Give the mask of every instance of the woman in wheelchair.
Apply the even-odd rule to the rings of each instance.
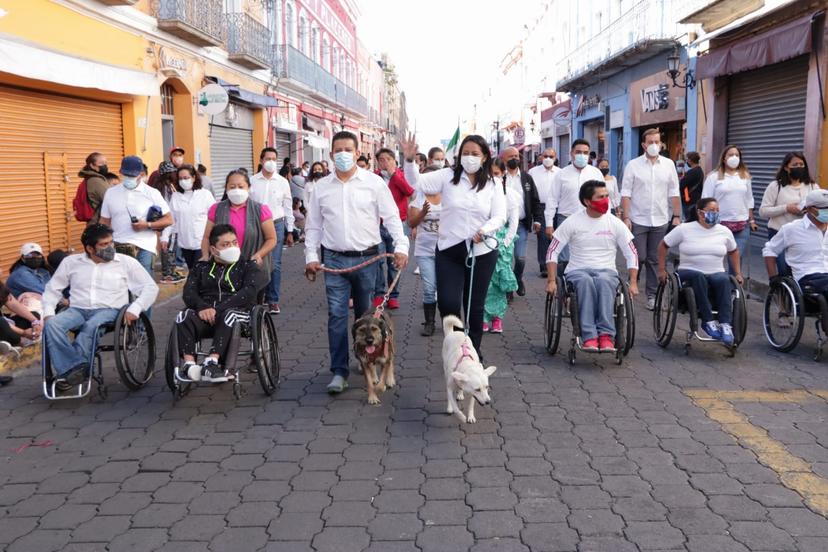
[[[240,260],[241,253],[235,230],[230,224],[219,224],[212,227],[209,236],[210,260],[197,262],[189,273],[183,293],[184,302],[187,308],[176,317],[176,325],[179,348],[184,362],[181,368],[181,377],[190,379],[216,383],[229,381],[231,372],[225,366],[234,326],[249,320],[249,313],[257,301],[257,295],[264,284],[263,273],[254,260]],[[212,347],[199,370],[196,364],[196,345],[201,337],[213,336]]]
[[[717,200],[708,197],[700,199],[695,206],[696,221],[684,223],[676,227],[666,235],[659,245],[658,256],[658,273],[660,282],[667,282],[666,260],[669,248],[678,248],[679,255],[678,277],[683,284],[692,288],[703,330],[708,336],[729,346],[734,345],[732,295],[733,285],[729,275],[724,268],[724,260],[727,256],[738,284],[743,284],[738,246],[731,230],[720,224],[719,206]],[[717,313],[715,318],[710,300],[711,290]]]

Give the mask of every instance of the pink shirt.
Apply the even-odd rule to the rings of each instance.
[[[241,206],[230,205],[229,216],[229,223],[235,229],[239,247],[243,247],[243,242],[245,234],[246,222],[246,213],[247,203]],[[260,219],[263,222],[272,219],[272,213],[267,205],[261,204]],[[215,224],[215,215],[218,203],[211,206],[208,212],[208,220]]]

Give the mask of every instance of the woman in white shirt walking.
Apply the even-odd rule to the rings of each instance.
[[[730,277],[724,270],[724,259],[726,255],[737,272],[733,275],[741,285],[740,256],[732,231],[720,224],[720,206],[714,198],[704,197],[696,203],[696,221],[683,223],[667,234],[659,245],[658,254],[658,270],[659,280],[663,282],[667,280],[666,259],[669,248],[678,247],[680,261],[678,271],[680,280],[692,287],[702,323],[702,328],[711,338],[719,340],[730,347],[734,341],[732,326],[732,283]],[[712,289],[717,311],[717,319],[714,319],[708,291]]]
[[[745,255],[750,240],[750,232],[757,230],[753,213],[754,203],[750,174],[738,147],[733,145],[729,145],[724,148],[717,168],[708,175],[703,185],[702,198],[712,198],[717,201],[720,212],[720,223],[732,232],[741,256]],[[735,275],[740,272],[730,263],[730,274]]]
[[[768,219],[768,240],[772,239],[779,231],[784,224],[802,218],[804,214],[804,199],[811,190],[818,189],[819,185],[812,179],[804,154],[800,152],[790,152],[785,157],[777,173],[776,178],[765,190],[759,212],[761,216]],[[785,274],[787,270],[783,251],[776,259],[778,274]]]
[[[207,221],[208,210],[216,202],[212,191],[204,188],[201,176],[197,170],[191,165],[185,164],[178,168],[178,179],[175,192],[170,197],[170,207],[175,223],[163,231],[161,237],[161,246],[163,250],[169,245],[171,233],[175,235],[188,269],[192,268],[201,255],[201,245]]]
[[[484,304],[488,288],[497,260],[497,252],[493,244],[487,242],[486,237],[492,235],[505,224],[507,213],[505,196],[491,177],[492,157],[486,140],[477,134],[465,137],[459,148],[460,159],[453,170],[448,168],[420,175],[414,158],[418,150],[415,138],[411,136],[401,143],[405,159],[405,177],[412,186],[427,195],[440,193],[442,209],[435,262],[437,274],[438,303],[441,315],[461,315],[471,295],[470,307],[466,313],[469,335],[479,355],[483,324]],[[475,269],[472,279],[471,266]]]

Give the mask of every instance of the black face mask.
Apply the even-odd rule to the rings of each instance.
[[[323,177],[323,172],[316,172],[312,173],[312,179],[317,179]]]
[[[44,259],[41,257],[23,257],[23,264],[28,267],[32,269],[37,269],[43,267],[44,263]]]
[[[605,176],[609,174],[609,168],[600,168],[601,173]]]
[[[514,158],[511,159],[506,162],[507,166],[510,170],[514,170],[518,168],[519,164],[519,160]]]
[[[808,178],[808,170],[804,167],[795,167],[788,170],[791,180],[804,181]]]
[[[97,170],[100,174],[105,175],[109,173],[109,169],[107,165],[106,166],[105,164],[98,167]]]

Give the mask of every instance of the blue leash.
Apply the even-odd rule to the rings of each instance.
[[[476,257],[474,254],[474,242],[468,248],[468,254],[465,263],[466,268],[470,269],[469,291],[467,303],[465,311],[464,330],[465,335],[468,336],[469,332],[469,325],[468,321],[472,296],[472,290],[474,279],[474,273],[476,261]],[[495,236],[489,235],[484,235],[482,241],[480,242],[490,249],[490,251],[494,251],[498,249],[500,244],[499,240]],[[492,248],[486,240],[492,240],[496,243]]]

